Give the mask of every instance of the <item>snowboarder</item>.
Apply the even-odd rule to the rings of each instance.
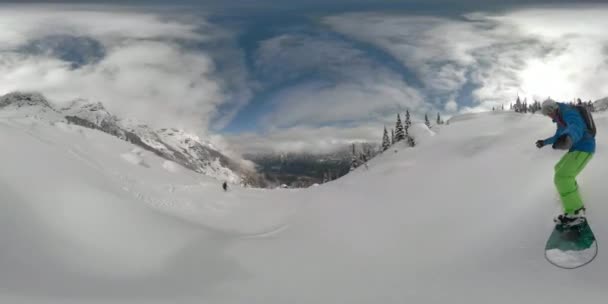
[[[227,191],[228,187],[227,183],[228,182],[224,181],[222,186],[224,191]]]
[[[573,226],[585,221],[584,214],[585,208],[579,192],[576,177],[585,167],[592,157],[595,152],[595,148],[596,144],[594,136],[594,131],[590,129],[595,127],[592,122],[588,122],[578,109],[568,104],[555,102],[554,100],[549,99],[543,102],[541,109],[542,114],[551,118],[556,125],[557,129],[555,135],[546,139],[537,141],[536,145],[539,149],[546,145],[551,145],[555,149],[569,150],[555,166],[554,182],[562,202],[564,213],[556,217],[555,221],[559,224],[572,225]]]

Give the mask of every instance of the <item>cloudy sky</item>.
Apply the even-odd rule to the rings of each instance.
[[[16,90],[41,92],[57,103],[83,98],[102,102],[119,116],[133,118],[160,127],[180,127],[213,139],[218,144],[239,153],[277,149],[285,151],[324,151],[352,141],[379,141],[383,126],[393,127],[396,114],[409,109],[419,121],[427,113],[434,117],[440,111],[445,117],[467,111],[481,111],[512,102],[517,95],[540,100],[550,96],[558,100],[597,99],[608,96],[608,21],[608,6],[598,2],[570,5],[565,1],[485,1],[482,6],[470,0],[404,1],[366,0],[308,1],[300,0],[282,1],[256,0],[231,2],[210,0],[204,3],[189,1],[93,1],[57,4],[54,0],[38,3],[0,5],[0,95]]]

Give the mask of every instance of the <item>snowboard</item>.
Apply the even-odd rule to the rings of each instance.
[[[592,261],[597,256],[598,250],[598,246],[597,241],[586,218],[584,218],[582,223],[572,227],[560,224],[556,224],[545,246],[545,258],[552,264],[558,267],[566,269],[573,269],[584,266]]]

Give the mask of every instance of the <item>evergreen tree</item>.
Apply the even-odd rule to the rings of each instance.
[[[360,164],[359,159],[360,159],[356,152],[355,148],[355,144],[353,142],[352,147],[352,153],[350,171],[351,171],[357,168]]]
[[[415,147],[416,143],[415,145],[415,140],[413,136],[408,135],[407,138],[408,145],[411,147]]]
[[[385,126],[384,128],[384,132],[382,144],[382,151],[385,151],[389,149],[391,144],[388,136],[388,133]]]
[[[440,113],[438,111],[437,116],[436,124],[438,125],[442,124],[442,122],[440,117]]]
[[[425,122],[426,126],[430,129],[431,127],[430,120],[429,122],[428,116],[429,115],[425,114]]]
[[[531,107],[530,111],[534,114],[541,109],[541,105],[540,102],[535,100]]]
[[[409,133],[409,128],[405,128],[405,135],[407,142],[408,146],[413,147],[415,146],[415,141],[413,137]]]
[[[398,113],[397,120],[395,130],[395,142],[398,142],[405,139],[405,134],[403,125],[400,118],[400,116]]]
[[[407,132],[407,131],[411,125],[412,124],[411,122],[409,110],[406,110],[405,125],[404,127],[406,132]]]
[[[395,136],[394,129],[391,129],[391,139],[390,143],[392,146],[395,142]]]
[[[518,113],[521,113],[523,109],[522,110],[523,106],[519,97],[519,95],[516,100],[516,102],[514,106],[514,111]]]

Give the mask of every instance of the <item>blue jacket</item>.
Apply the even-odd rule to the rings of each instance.
[[[560,137],[565,134],[569,135],[572,140],[572,148],[568,151],[581,151],[590,153],[594,153],[596,144],[595,139],[587,130],[587,127],[584,119],[578,111],[578,110],[573,107],[563,103],[557,103],[559,107],[559,114],[563,121],[565,122],[566,126],[561,126],[554,118],[553,122],[557,124],[557,129],[555,135],[544,140],[544,144],[553,144]]]

